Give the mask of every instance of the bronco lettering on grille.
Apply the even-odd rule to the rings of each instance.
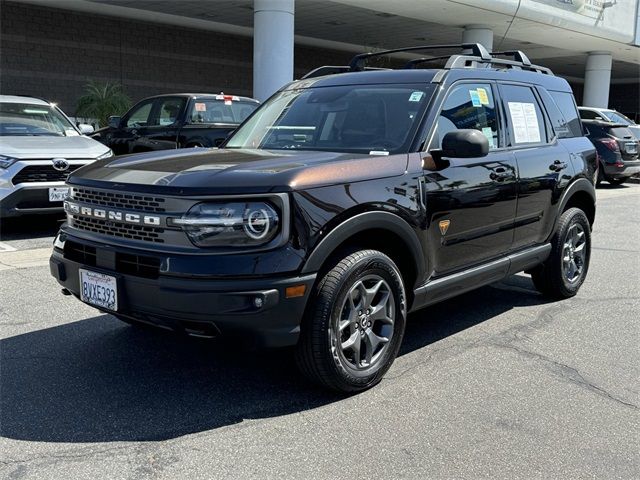
[[[80,215],[95,218],[131,224],[137,224],[155,226],[159,226],[161,223],[161,217],[157,216],[133,214],[115,210],[100,209],[82,206],[82,207],[74,203],[65,200],[64,207],[66,212],[72,215]]]

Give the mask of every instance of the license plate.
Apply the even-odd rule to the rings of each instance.
[[[626,152],[630,154],[635,154],[638,152],[636,143],[627,143],[626,146]]]
[[[117,281],[115,277],[108,275],[87,270],[79,269],[80,281],[80,286],[81,300],[86,303],[98,307],[114,311],[118,310],[118,302]]]
[[[61,202],[65,200],[69,195],[69,187],[53,187],[48,189],[49,197],[49,202]]]

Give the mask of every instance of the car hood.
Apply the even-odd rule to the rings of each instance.
[[[211,149],[196,148],[168,151],[152,152],[116,157],[96,162],[78,170],[69,177],[69,183],[88,186],[99,186],[136,191],[165,191],[176,194],[256,193],[293,190],[311,187],[401,175],[406,171],[408,155],[380,156],[361,154],[314,151]]]
[[[57,157],[61,157],[71,159],[93,159],[109,151],[109,148],[97,141],[87,137],[78,135],[65,137],[60,136],[0,136],[0,154],[22,159],[44,159]]]

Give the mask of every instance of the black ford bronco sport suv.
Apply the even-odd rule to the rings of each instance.
[[[72,194],[65,204],[68,220],[55,240],[50,270],[66,292],[131,324],[146,323],[199,336],[227,335],[235,340],[257,339],[262,346],[294,346],[298,366],[312,379],[331,389],[354,392],[376,385],[391,365],[402,343],[407,313],[525,270],[542,293],[559,299],[574,296],[587,276],[595,208],[596,155],[593,145],[585,138],[569,84],[546,69],[532,64],[522,52],[488,53],[481,45],[464,44],[465,53],[449,57],[444,68],[415,68],[432,59],[418,59],[397,70],[364,68],[367,58],[389,52],[357,55],[348,67],[323,67],[282,88],[248,118],[221,149],[199,149],[146,153],[100,161],[74,172],[68,179]]]

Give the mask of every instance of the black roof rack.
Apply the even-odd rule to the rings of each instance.
[[[396,53],[424,50],[449,49],[457,48],[458,49],[471,50],[473,56],[479,57],[483,60],[487,61],[491,59],[491,56],[484,46],[478,43],[466,43],[464,44],[427,45],[423,46],[407,47],[376,52],[372,52],[359,54],[353,57],[349,65],[351,71],[361,71],[363,68],[363,63],[370,58],[380,56]]]
[[[425,57],[408,61],[402,68],[407,69],[415,69],[417,64],[448,59],[444,69],[465,68],[498,68],[524,70],[550,75],[554,75],[552,71],[548,68],[532,64],[530,60],[522,51],[514,50],[489,53],[483,45],[476,43],[462,43],[464,44],[432,45],[400,48],[376,52],[363,53],[354,56],[348,66],[327,66],[317,68],[306,74],[303,79],[326,75],[367,70],[389,70],[384,68],[365,67],[365,62],[371,58],[395,53],[425,50],[448,49],[461,49],[464,53],[448,56],[441,56],[429,58]],[[513,60],[496,58],[498,56],[504,56],[513,57]]]

